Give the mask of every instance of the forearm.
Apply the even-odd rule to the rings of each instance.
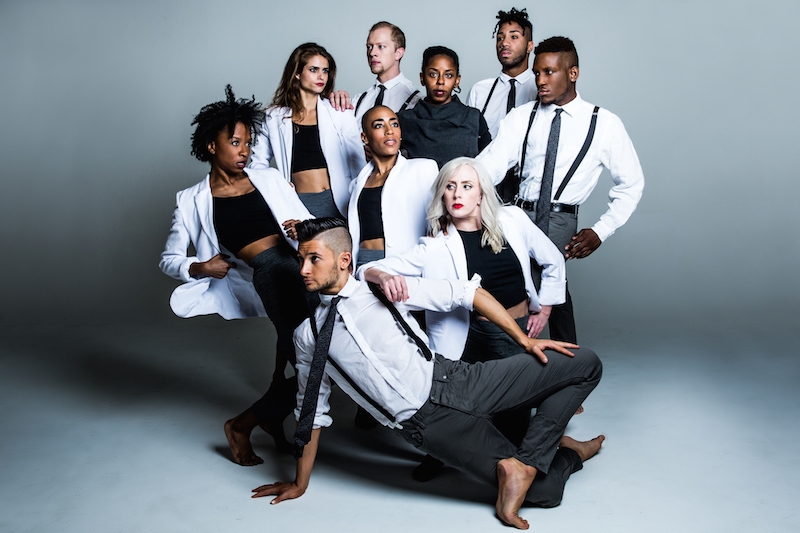
[[[499,327],[511,337],[516,342],[524,347],[528,336],[524,332],[506,310],[489,292],[482,288],[478,288],[475,294],[473,302],[473,309]]]
[[[303,455],[296,463],[296,475],[295,484],[305,492],[309,484],[311,472],[316,458],[321,430],[321,428],[312,430],[310,442],[304,446]]]

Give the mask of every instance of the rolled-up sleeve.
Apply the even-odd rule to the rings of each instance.
[[[406,278],[410,298],[404,304],[412,310],[423,310],[448,312],[460,306],[472,311],[475,293],[480,286],[481,278],[476,274],[469,280],[414,278]]]

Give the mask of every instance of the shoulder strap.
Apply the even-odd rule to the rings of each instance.
[[[587,136],[583,145],[580,151],[559,187],[554,197],[554,201],[558,201],[563,191],[574,174],[587,153],[593,139],[593,137],[596,127],[599,106],[595,106],[593,112]]]
[[[367,91],[363,92],[358,100],[354,110],[354,115],[357,114],[359,108],[362,102],[366,95]]]
[[[481,114],[485,114],[486,111],[488,107],[489,102],[498,83],[500,79],[500,77],[496,78],[489,92],[484,106],[481,112]]]
[[[536,115],[539,105],[539,100],[536,100],[531,112],[529,120],[523,142],[522,148],[522,152],[518,167],[518,176],[519,184],[521,184],[523,180],[523,173],[524,163],[526,156],[528,140],[531,127]]]
[[[416,334],[410,327],[393,304],[387,299],[385,295],[375,283],[368,283],[369,288],[373,293],[390,312],[395,319],[403,328],[406,332],[414,341],[422,352],[426,359],[426,360],[431,361],[433,357],[428,347]]]
[[[415,90],[406,100],[398,112],[404,111],[408,106],[414,97],[420,92],[419,90]]]

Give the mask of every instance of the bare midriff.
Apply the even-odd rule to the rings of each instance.
[[[301,171],[292,174],[291,177],[297,193],[317,193],[325,191],[331,188],[330,181],[327,168],[320,168]]]
[[[378,250],[385,250],[385,238],[377,238],[376,239],[372,239],[361,241],[359,246],[361,249]]]
[[[507,311],[512,318],[517,319],[527,316],[529,311],[527,299],[523,301],[507,309]],[[489,321],[487,320],[489,319],[481,315],[477,315],[477,319]]]
[[[269,249],[279,244],[283,240],[283,236],[280,234],[274,234],[257,240],[243,247],[236,255],[236,256],[248,264],[258,255],[264,251]]]

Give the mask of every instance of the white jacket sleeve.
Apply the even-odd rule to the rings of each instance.
[[[164,273],[174,278],[187,282],[194,279],[189,273],[189,269],[193,263],[200,261],[196,256],[188,257],[187,252],[191,239],[184,223],[180,209],[177,204],[173,214],[172,223],[166,243],[160,259],[159,266]]]

